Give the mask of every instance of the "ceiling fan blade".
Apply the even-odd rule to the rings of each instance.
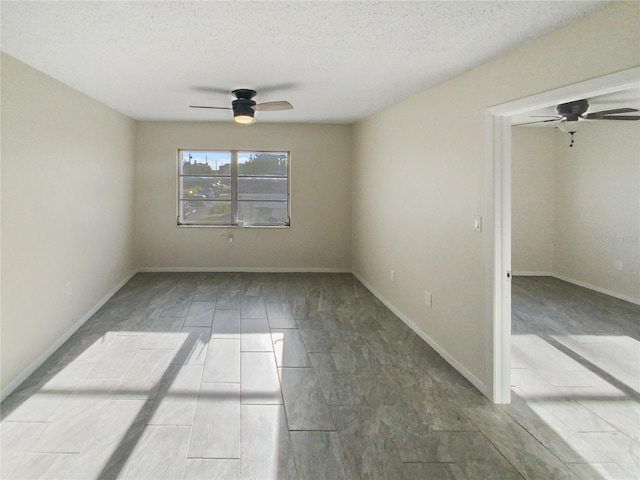
[[[563,117],[558,117],[560,118],[556,118],[548,120],[543,120],[531,122],[517,124],[512,126],[522,126],[527,125],[544,123],[555,122],[560,122],[562,118]]]
[[[605,116],[591,117],[587,117],[587,120],[622,120],[631,121],[640,120],[640,116],[614,115],[616,116]]]
[[[590,119],[594,119],[601,118],[606,115],[616,114],[621,113],[625,113],[636,112],[639,110],[632,108],[622,108],[618,109],[608,110],[603,111],[595,112],[584,115],[583,118]]]
[[[217,109],[230,110],[233,108],[227,107],[223,107],[205,106],[200,106],[190,105],[189,108],[193,108],[210,109]]]
[[[267,102],[254,105],[253,108],[256,111],[277,111],[293,109],[293,106],[287,101],[275,101],[273,102]]]

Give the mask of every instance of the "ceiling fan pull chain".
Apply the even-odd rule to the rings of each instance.
[[[569,146],[572,147],[573,147],[574,141],[574,133],[576,132],[570,132],[571,137],[571,141]]]

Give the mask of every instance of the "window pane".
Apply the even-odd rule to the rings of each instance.
[[[212,178],[208,177],[197,177],[188,176],[181,177],[182,185],[182,198],[198,198],[202,199],[217,198],[223,199],[230,198],[231,190],[231,181],[229,177]]]
[[[254,224],[285,224],[288,220],[286,202],[252,201],[239,201],[238,206],[239,213],[238,216],[239,221],[249,225]]]
[[[287,178],[238,178],[238,200],[278,200],[287,201]]]
[[[238,152],[238,175],[274,176],[287,177],[287,154],[279,152]]]
[[[180,151],[181,174],[207,175],[230,175],[231,156],[231,152],[206,152]]]
[[[227,224],[231,223],[231,203],[227,201],[201,201],[182,201],[182,223],[188,223],[203,222]]]

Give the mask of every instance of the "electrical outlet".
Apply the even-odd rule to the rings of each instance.
[[[395,272],[394,270],[390,270],[390,281],[394,283],[395,283]]]
[[[72,294],[72,284],[70,281],[66,283],[65,288],[65,292],[66,296],[71,296]]]
[[[619,271],[623,271],[623,262],[620,260],[615,260],[614,262],[614,266],[615,270]]]
[[[432,305],[432,296],[431,292],[425,290],[425,304],[429,307],[433,306]]]

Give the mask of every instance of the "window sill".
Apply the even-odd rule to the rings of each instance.
[[[211,228],[238,229],[286,229],[291,228],[291,224],[285,225],[215,225],[193,224],[177,224],[177,227],[182,228]]]

